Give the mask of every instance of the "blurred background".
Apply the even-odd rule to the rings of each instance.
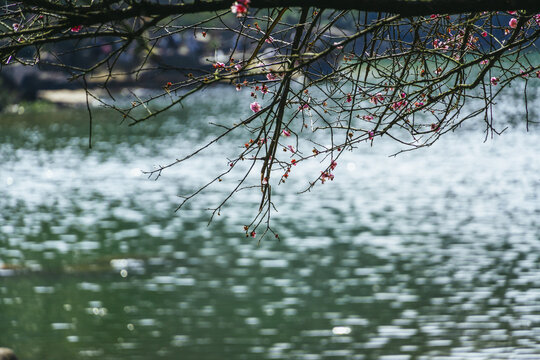
[[[233,176],[211,188],[178,213],[179,196],[195,190],[215,174],[229,167],[228,160],[248,140],[246,132],[233,135],[186,163],[169,169],[156,182],[141,173],[186,155],[220,131],[209,123],[231,124],[249,115],[249,95],[219,86],[148,122],[129,128],[116,113],[93,106],[93,149],[88,148],[88,117],[83,90],[66,80],[68,74],[51,69],[14,66],[0,72],[0,210],[0,346],[12,347],[22,360],[83,359],[378,359],[382,360],[537,359],[540,352],[540,137],[537,124],[526,131],[520,103],[522,87],[509,88],[495,109],[494,118],[506,131],[500,136],[487,135],[481,118],[445,136],[432,147],[388,157],[403,148],[382,137],[338,158],[335,179],[299,195],[326,165],[314,160],[294,167],[286,184],[274,187],[273,201],[278,204],[273,223],[282,241],[269,237],[260,242],[244,236],[243,229],[258,209],[258,191],[239,193],[209,225],[209,207],[216,206],[236,183]],[[219,46],[207,44],[230,41],[214,33],[185,39],[170,38],[171,44],[156,48],[156,55],[200,67],[219,59]],[[155,91],[169,80],[154,74],[152,79],[117,79],[110,84],[120,100],[133,85],[142,93]],[[539,85],[529,85],[530,120],[538,121]],[[137,53],[135,46],[123,60],[129,67]],[[92,49],[106,53],[109,45]],[[240,164],[236,170],[238,175],[248,166]],[[84,62],[87,56],[69,60]]]
[[[122,124],[117,114],[97,109],[94,116],[94,148],[88,149],[88,114],[82,109],[34,103],[2,115],[0,138],[0,324],[0,345],[13,347],[22,359],[144,359],[151,358],[219,359],[465,359],[536,359],[540,342],[540,134],[516,122],[501,136],[485,141],[481,125],[448,134],[432,147],[388,158],[399,146],[381,139],[339,159],[335,180],[316,187],[311,193],[297,194],[321,170],[318,161],[295,167],[287,183],[274,188],[279,211],[272,220],[282,240],[266,239],[259,244],[243,235],[243,226],[256,211],[257,192],[237,196],[209,226],[209,208],[223,198],[235,179],[225,180],[177,214],[178,196],[200,186],[205,178],[228,166],[225,155],[243,144],[240,134],[205,152],[195,161],[170,169],[157,181],[149,180],[140,173],[187,153],[217,131],[208,122],[238,120],[250,100],[227,88],[214,90],[159,119],[132,128]],[[509,100],[496,116],[511,118],[514,104]]]

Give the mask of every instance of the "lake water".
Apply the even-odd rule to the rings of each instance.
[[[210,92],[209,97],[177,109],[157,121],[133,127],[120,124],[115,113],[96,112],[93,150],[87,149],[87,118],[84,111],[66,110],[54,113],[5,115],[0,122],[0,345],[14,348],[22,360],[83,359],[378,359],[383,360],[540,359],[540,128],[526,132],[522,123],[485,142],[482,128],[473,126],[450,134],[430,148],[390,157],[399,147],[381,138],[339,158],[335,181],[316,187],[310,194],[296,194],[323,166],[315,162],[294,168],[288,183],[274,188],[278,209],[273,222],[283,240],[265,239],[260,244],[244,236],[242,228],[256,209],[257,191],[236,197],[208,227],[208,208],[220,201],[235,179],[225,180],[178,213],[173,212],[181,195],[199,186],[205,178],[227,167],[226,155],[245,142],[239,135],[202,154],[199,159],[168,171],[157,181],[149,180],[139,172],[180,157],[217,132],[208,122],[237,121],[243,114],[227,96]],[[494,115],[507,119],[514,105],[510,101]],[[538,97],[529,100],[530,109],[540,106]]]

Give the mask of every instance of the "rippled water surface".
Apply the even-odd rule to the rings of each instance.
[[[399,148],[380,139],[340,158],[335,179],[302,196],[297,194],[322,167],[316,162],[293,169],[290,182],[275,188],[278,211],[273,222],[283,240],[267,239],[259,244],[241,233],[256,208],[257,192],[238,196],[207,226],[209,214],[205,209],[220,201],[235,179],[225,180],[179,213],[173,213],[182,195],[228,165],[226,156],[245,140],[237,137],[202,154],[201,158],[165,173],[158,181],[147,180],[139,171],[180,157],[217,131],[206,124],[227,117],[232,123],[241,116],[232,103],[217,96],[203,106],[191,104],[155,122],[132,128],[120,124],[115,114],[96,113],[93,150],[88,149],[86,113],[67,110],[52,114],[9,116],[0,119],[0,346],[13,347],[22,359],[379,359],[384,360],[445,359],[540,359],[540,133],[536,127],[527,133],[519,125],[484,143],[483,129],[461,129],[428,149],[387,157]]]

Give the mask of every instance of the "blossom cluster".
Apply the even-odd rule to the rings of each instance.
[[[231,7],[231,12],[237,15],[237,17],[242,17],[246,16],[248,11],[250,0],[236,0]]]
[[[517,64],[523,67],[503,68],[486,48],[495,49],[509,42],[510,37],[506,36],[496,45],[490,45],[501,30],[518,35],[527,31],[526,26],[540,24],[540,14],[529,18],[529,22],[523,22],[524,15],[507,13],[507,18],[488,33],[487,21],[468,28],[452,23],[451,17],[438,15],[430,17],[434,21],[442,21],[437,30],[425,35],[421,34],[420,43],[406,43],[405,47],[411,46],[411,51],[426,51],[434,57],[426,56],[423,62],[404,62],[397,58],[392,68],[395,74],[386,76],[384,71],[390,71],[385,62],[379,71],[367,72],[363,84],[353,79],[354,72],[342,71],[344,81],[336,85],[333,92],[324,93],[325,98],[319,97],[318,92],[308,93],[310,86],[290,90],[286,106],[287,112],[280,126],[270,127],[263,140],[255,138],[245,143],[240,159],[244,160],[246,153],[258,151],[253,160],[265,160],[269,165],[267,169],[281,173],[274,179],[284,184],[299,163],[321,154],[331,159],[330,165],[316,172],[320,177],[309,186],[334,180],[337,163],[334,159],[338,158],[342,151],[351,149],[360,142],[372,143],[388,134],[386,127],[389,122],[396,123],[412,133],[415,145],[424,139],[434,139],[449,129],[448,122],[440,115],[452,107],[446,105],[442,90],[453,84],[457,70],[478,67],[484,70],[483,79],[487,85],[502,87],[518,76],[528,79],[540,75],[537,65],[525,66],[525,62]],[[235,72],[232,64],[215,63],[216,72],[232,69],[230,74],[237,75],[230,83],[239,91],[245,88],[251,93],[250,110],[250,121],[259,117],[263,118],[274,115],[276,105],[268,101],[262,105],[270,93],[274,100],[280,95],[279,86],[287,75],[279,59],[272,58],[277,44],[281,45],[286,38],[280,34],[280,39],[269,37],[255,21],[245,27],[266,35],[258,42],[265,47],[264,41],[273,47],[259,60],[259,65],[243,63],[242,72]],[[344,128],[342,114],[349,111],[360,121],[349,120],[346,136],[328,145],[316,144],[311,154],[306,154],[302,141],[308,128],[314,132],[325,127],[320,126],[321,119],[325,121],[325,125],[339,131]],[[393,54],[392,49],[369,54],[358,54],[347,46],[348,39],[333,43],[337,56],[338,66],[351,67],[348,61],[362,60],[364,56],[376,66],[380,55]],[[246,16],[250,0],[237,0],[230,9],[238,16]],[[261,178],[260,186],[269,191],[271,177],[265,172]],[[303,59],[295,59],[293,65],[301,69]],[[380,75],[385,80],[369,79],[373,73]],[[250,227],[245,236],[255,236]],[[403,69],[403,75],[396,74],[396,69]],[[414,117],[421,111],[428,116]],[[423,83],[432,83],[437,86],[424,86]],[[275,147],[262,146],[267,142]],[[306,45],[307,50],[317,45]],[[264,152],[273,149],[271,154]],[[335,72],[342,70],[336,67]]]

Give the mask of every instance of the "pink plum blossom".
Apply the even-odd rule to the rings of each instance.
[[[332,180],[334,179],[334,175],[329,172],[321,172],[321,183],[323,183],[324,184],[326,180]]]
[[[516,18],[512,18],[509,22],[509,26],[514,29],[518,26],[517,25],[518,22]]]
[[[498,84],[499,80],[497,77],[491,77],[490,81],[493,86],[496,86]]]
[[[237,15],[237,17],[242,17],[246,15],[248,10],[247,6],[245,5],[248,5],[241,2],[237,1],[233,3],[233,4],[231,7],[231,12]]]
[[[250,104],[250,108],[252,111],[256,113],[260,111],[261,110],[261,106],[258,102],[254,102]]]
[[[379,104],[377,103],[384,101],[384,96],[380,93],[378,93],[376,94],[370,98],[370,102],[375,104]]]
[[[400,101],[398,101],[392,104],[392,108],[395,110],[398,110],[402,108],[407,106],[408,105],[408,101],[404,100]]]
[[[273,73],[270,73],[266,74],[266,76],[267,80],[272,81],[277,79],[275,75]]]
[[[292,136],[291,135],[290,131],[286,130],[283,130],[282,133],[284,136],[288,137]]]

